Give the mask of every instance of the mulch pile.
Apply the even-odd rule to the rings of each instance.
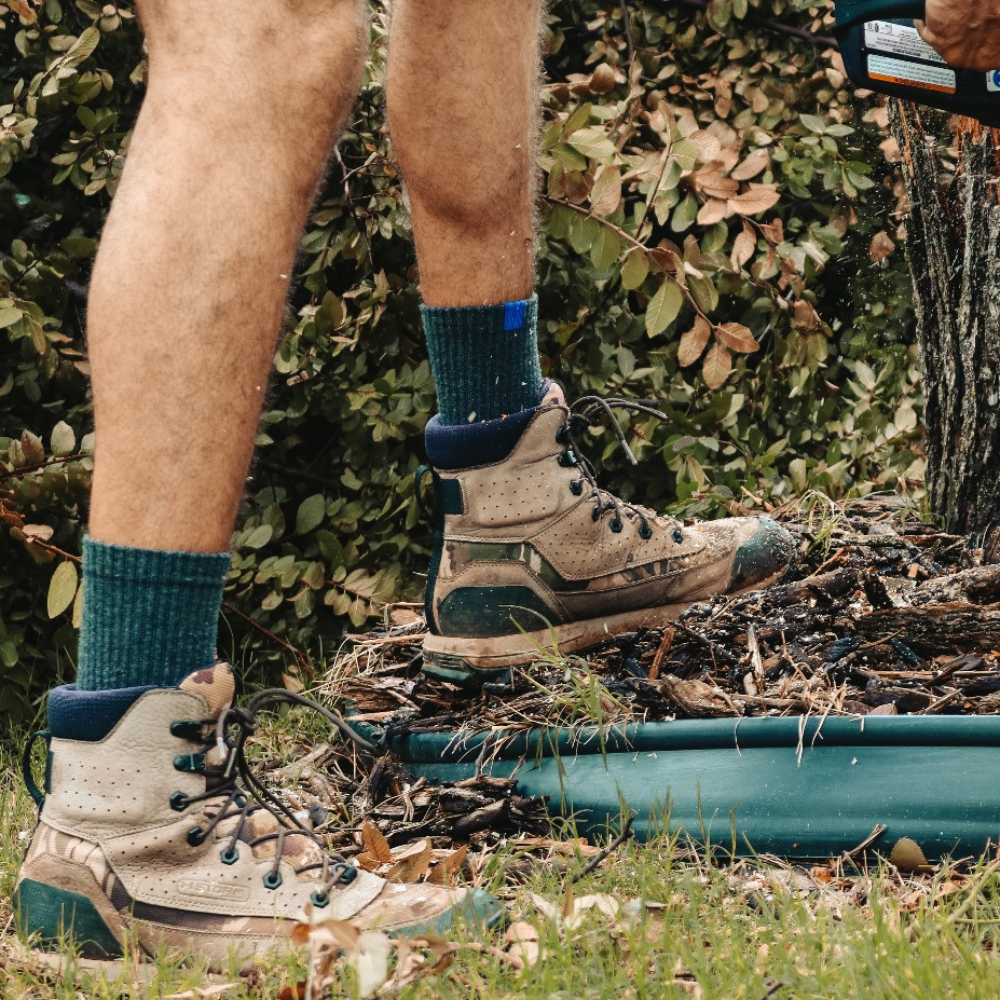
[[[388,734],[507,732],[538,726],[582,726],[711,717],[900,714],[992,714],[1000,712],[1000,575],[990,540],[981,546],[920,520],[899,500],[884,497],[835,506],[825,499],[808,508],[774,513],[799,539],[799,555],[786,577],[767,590],[695,604],[669,629],[631,633],[583,656],[548,657],[472,697],[454,686],[420,676],[420,649],[425,627],[417,606],[390,608],[386,627],[353,639],[353,648],[334,663],[320,690],[325,699],[349,704],[356,720],[375,724]],[[515,781],[482,776],[443,785],[416,778],[390,753],[373,762],[342,741],[316,746],[283,745],[280,757],[293,762],[260,775],[301,811],[310,813],[333,850],[358,858],[364,867],[408,881],[445,879],[479,855],[481,865],[502,842],[523,850],[526,875],[538,860],[576,870],[595,849],[577,840],[554,840],[544,802],[519,795]]]
[[[799,510],[775,514],[799,539],[799,557],[784,579],[769,589],[695,604],[671,628],[626,634],[584,656],[550,657],[514,674],[512,684],[487,684],[479,697],[419,676],[422,619],[416,619],[358,639],[353,654],[341,663],[329,685],[330,692],[350,699],[363,719],[377,723],[392,733],[495,730],[550,725],[573,725],[739,716],[908,714],[994,714],[1000,711],[1000,565],[990,563],[992,552],[913,517],[912,510],[894,498],[855,501],[843,507],[819,501],[805,517]]]

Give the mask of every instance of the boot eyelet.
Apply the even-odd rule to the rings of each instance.
[[[274,871],[273,870],[266,873],[263,877],[263,883],[265,887],[270,890],[274,890],[281,886],[283,880],[280,872]]]
[[[342,871],[336,880],[338,884],[347,885],[351,884],[357,877],[358,873],[358,869],[350,865],[344,864],[346,865],[342,865]]]
[[[182,791],[177,791],[170,796],[170,803],[171,807],[174,811],[183,812],[188,806],[188,798]]]
[[[330,899],[329,894],[325,892],[314,891],[310,897],[311,901],[316,908],[324,908],[329,905]]]
[[[616,533],[620,533],[623,529],[623,524],[621,520],[616,517],[609,522],[609,526],[612,532]]]
[[[204,841],[204,835],[201,827],[195,826],[188,831],[186,839],[189,845],[193,847],[200,846]]]
[[[180,755],[174,759],[174,766],[176,770],[188,773],[199,773],[204,770],[205,762],[205,753],[190,753]]]
[[[680,529],[675,528],[672,533],[672,540],[677,544],[682,544],[684,540],[683,534]]]
[[[570,489],[572,493],[576,496],[582,495],[583,489],[582,484],[578,481],[574,481],[570,483]]]
[[[652,538],[653,533],[651,528],[647,525],[642,525],[640,528],[638,533],[640,538],[643,540],[648,540]]]
[[[557,432],[555,437],[556,443],[561,445],[565,443],[566,439],[566,427],[561,427]]]
[[[598,521],[602,513],[601,507],[595,507],[592,511],[592,519],[595,523]]]
[[[170,726],[170,734],[181,739],[196,741],[200,739],[203,731],[203,727],[202,723],[195,721],[174,721]]]
[[[239,852],[237,848],[233,847],[228,847],[220,853],[220,859],[224,864],[229,865],[235,864],[239,857]]]

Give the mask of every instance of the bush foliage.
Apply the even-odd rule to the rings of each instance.
[[[919,399],[905,266],[885,231],[895,226],[896,180],[879,147],[886,138],[869,106],[853,99],[835,51],[782,30],[829,35],[830,11],[789,0],[718,0],[632,5],[626,26],[620,5],[609,0],[556,0],[547,14],[539,281],[543,366],[569,389],[655,400],[668,420],[637,419],[628,430],[640,465],[626,468],[608,435],[593,437],[592,454],[605,462],[609,484],[628,496],[697,516],[780,503],[815,488],[836,496],[920,482]],[[388,14],[374,7],[370,59],[355,114],[308,224],[259,440],[259,456],[234,537],[224,643],[239,661],[299,670],[393,599],[418,599],[429,539],[411,484],[435,397],[422,341],[408,213],[384,124],[382,82]],[[92,452],[83,316],[89,270],[103,218],[124,163],[147,72],[133,9],[86,0],[0,0],[0,489],[0,709],[21,712],[29,698],[71,668],[79,601],[73,557],[79,552]],[[175,428],[197,449],[198,427]]]

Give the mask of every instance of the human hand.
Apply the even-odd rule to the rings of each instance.
[[[1000,69],[1000,5],[986,0],[926,0],[925,21],[914,21],[915,26],[923,39],[940,53],[950,66],[986,72]]]

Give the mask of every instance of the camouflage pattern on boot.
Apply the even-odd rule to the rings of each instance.
[[[233,960],[241,965],[277,946],[287,946],[290,931],[310,906],[315,915],[353,921],[361,927],[403,935],[444,932],[461,918],[490,925],[503,915],[499,904],[488,894],[421,884],[392,884],[325,853],[315,838],[253,802],[224,773],[222,754],[216,743],[215,722],[231,705],[235,683],[229,666],[221,663],[191,675],[177,688],[147,690],[101,740],[55,738],[51,739],[46,794],[38,824],[16,883],[15,906],[22,932],[42,951],[54,950],[66,936],[87,960],[120,959],[126,939],[134,940],[143,956],[152,956],[163,946],[206,961],[217,970]],[[54,699],[80,696],[57,688]]]
[[[561,389],[553,384],[507,456],[500,461],[459,469],[435,468],[435,497],[439,520],[427,591],[427,616],[431,632],[423,646],[424,671],[457,683],[475,682],[537,659],[543,650],[571,653],[637,628],[664,626],[697,600],[762,586],[784,572],[794,551],[790,534],[768,518],[733,518],[687,526],[599,489],[590,466],[576,451],[573,443],[598,412],[610,416],[613,427],[622,437],[608,404],[621,407],[625,401],[582,399],[583,411],[566,406]],[[427,436],[442,432],[431,424]]]

